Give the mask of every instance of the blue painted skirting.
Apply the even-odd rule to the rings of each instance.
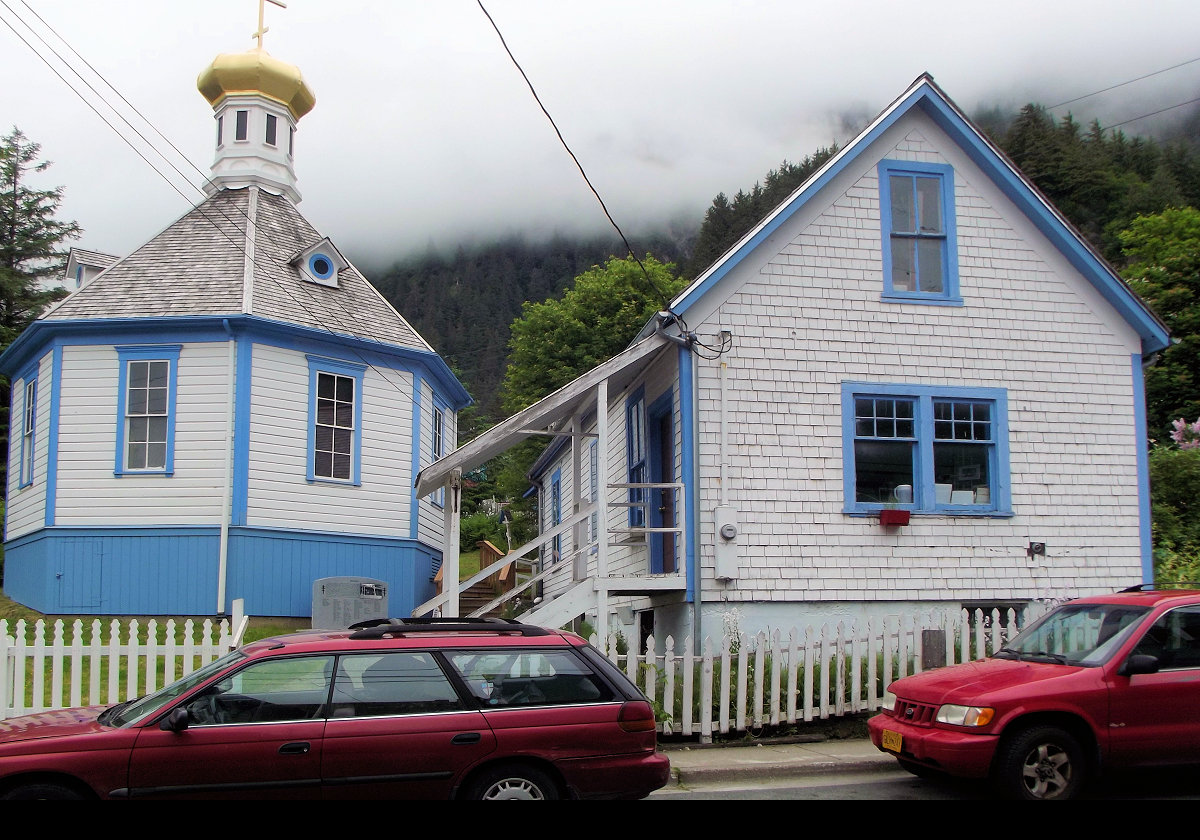
[[[212,615],[216,613],[219,531],[217,527],[171,528],[50,528],[13,540],[5,545],[4,590],[9,597],[42,613],[53,614],[158,615]],[[262,616],[311,616],[313,580],[326,577],[351,576],[378,579],[388,583],[389,614],[404,615],[436,593],[431,579],[439,554],[417,541],[243,527],[230,528],[226,611],[233,599],[244,598],[247,614]]]

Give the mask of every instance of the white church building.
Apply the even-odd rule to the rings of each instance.
[[[47,614],[222,614],[237,597],[256,615],[308,616],[314,580],[336,575],[385,581],[393,615],[430,597],[441,556],[444,521],[440,493],[418,497],[413,490],[417,471],[454,447],[457,414],[471,399],[442,359],[325,236],[301,216],[293,162],[298,122],[316,103],[298,69],[259,50],[219,56],[199,77],[198,88],[214,108],[216,149],[207,198],[127,257],[77,253],[66,297],[41,317],[0,357],[0,369],[13,384],[5,531],[4,590],[9,597]]]

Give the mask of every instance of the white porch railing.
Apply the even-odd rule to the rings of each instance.
[[[610,637],[606,654],[653,700],[661,734],[694,737],[707,744],[717,735],[745,732],[879,710],[884,691],[893,680],[928,669],[930,662],[949,665],[984,657],[999,649],[1021,626],[1043,612],[1033,604],[1020,617],[1013,611],[932,613],[821,627],[782,633],[728,636],[715,643],[706,638],[700,654],[693,653],[690,638],[677,651],[674,639],[668,636],[661,648],[653,638],[647,640],[646,653],[630,656],[619,652],[621,639]]]
[[[488,604],[470,613],[475,618],[511,601],[532,600],[531,591],[535,585],[558,575],[570,575],[575,582],[598,577],[602,578],[604,594],[639,589],[642,581],[650,576],[650,541],[660,535],[673,540],[679,590],[685,585],[683,565],[687,547],[687,530],[684,485],[678,482],[668,483],[617,483],[608,485],[608,490],[627,494],[632,489],[643,490],[639,501],[608,502],[608,508],[641,508],[642,523],[652,522],[650,507],[657,492],[672,494],[675,525],[661,527],[621,525],[607,529],[608,539],[602,542],[610,554],[636,552],[644,556],[638,573],[612,574],[608,558],[600,558],[601,542],[598,534],[586,535],[593,530],[592,517],[599,517],[602,506],[593,501],[582,503],[578,511],[508,554],[483,567],[457,585],[460,594],[514,561],[528,561],[538,569],[529,576],[522,576],[520,584]],[[443,592],[414,608],[410,615],[417,617],[441,610],[451,597],[443,582]],[[556,560],[545,562],[540,558],[552,553],[556,540],[561,549]]]
[[[208,618],[198,625],[191,619],[179,624],[173,619],[161,624],[152,619],[142,624],[136,618],[123,626],[119,620],[74,621],[68,628],[63,620],[30,622],[0,620],[0,719],[54,709],[93,705],[110,705],[151,693],[241,645],[247,624],[241,599],[234,602],[232,617],[216,623]]]

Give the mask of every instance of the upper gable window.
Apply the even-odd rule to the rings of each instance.
[[[884,299],[947,305],[962,304],[959,292],[954,199],[953,169],[947,165],[905,161],[883,160],[879,165],[880,199],[883,241]]]
[[[236,110],[235,133],[235,141],[244,141],[248,139],[248,111],[244,110]]]
[[[265,131],[265,141],[267,145],[273,146],[277,146],[277,117],[268,113],[266,116]]]
[[[328,254],[317,252],[310,255],[304,264],[306,269],[305,273],[312,282],[332,287],[337,287],[337,271],[333,260]]]

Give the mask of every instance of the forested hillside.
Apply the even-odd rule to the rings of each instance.
[[[443,355],[476,400],[478,416],[485,426],[501,418],[497,392],[505,371],[511,325],[526,301],[538,302],[561,296],[576,276],[614,256],[625,256],[624,247],[615,235],[610,238],[578,239],[555,238],[542,245],[515,239],[471,250],[460,248],[451,258],[434,253],[402,260],[384,274],[370,279],[407,320]],[[677,262],[687,258],[691,241],[677,242],[661,234],[631,238],[644,255],[648,250],[664,261]]]

